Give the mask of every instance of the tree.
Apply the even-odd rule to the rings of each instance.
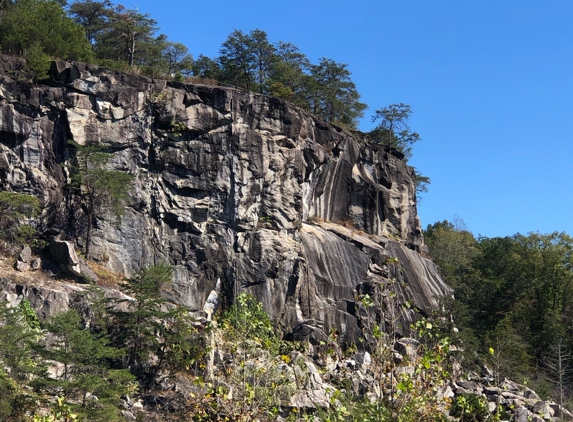
[[[162,54],[165,59],[166,74],[173,76],[178,74],[183,75],[189,75],[192,71],[193,59],[191,55],[190,55],[186,46],[180,43],[168,41],[162,51]]]
[[[311,75],[307,82],[307,86],[309,94],[309,103],[311,111],[329,123],[345,125],[350,128],[355,128],[358,120],[362,115],[367,106],[359,101],[360,97],[355,85],[350,78],[351,73],[348,70],[346,64],[340,64],[331,59],[322,57],[318,65],[311,66]]]
[[[24,298],[17,307],[10,307],[6,301],[0,302],[0,397],[0,420],[17,421],[24,420],[24,414],[35,407],[35,397],[30,392],[28,386],[31,378],[40,374],[44,364],[37,359],[34,347],[41,333],[38,320],[28,301]]]
[[[85,235],[85,250],[86,258],[89,258],[92,232],[98,218],[106,211],[110,211],[113,217],[120,218],[124,211],[124,207],[128,201],[128,192],[131,186],[134,176],[127,173],[106,168],[111,155],[104,152],[102,147],[97,145],[82,146],[70,140],[71,145],[76,149],[75,163],[72,167],[72,182],[70,187],[79,197],[81,206],[87,221]]]
[[[69,7],[69,12],[76,23],[82,26],[84,29],[87,40],[93,45],[96,41],[99,35],[106,29],[109,24],[109,18],[112,6],[111,2],[108,0],[101,1],[87,0],[79,0],[81,1],[76,1]]]
[[[67,16],[62,6],[58,2],[46,0],[19,0],[2,12],[0,24],[0,47],[3,53],[24,56],[33,64],[34,77],[41,79],[47,76],[48,62],[51,58],[91,62],[93,56],[92,49],[80,26]]]
[[[33,228],[26,224],[30,218],[37,216],[40,210],[39,200],[35,197],[31,195],[2,191],[0,194],[0,238],[11,243],[22,243],[28,240],[29,234],[34,232]]]
[[[222,70],[222,76],[225,82],[251,90],[263,93],[267,92],[268,80],[273,62],[275,58],[275,47],[268,41],[266,32],[258,29],[254,29],[248,35],[239,30],[234,30],[228,37],[221,47],[218,62]]]
[[[414,180],[415,178],[416,191],[418,199],[418,203],[420,203],[421,199],[420,198],[420,194],[429,192],[428,191],[428,185],[431,184],[431,179],[427,176],[422,175],[417,169],[414,169],[415,173],[415,175]]]
[[[308,108],[305,87],[308,77],[308,72],[311,65],[309,60],[294,44],[279,41],[275,47],[275,59],[272,64],[269,79],[269,93],[270,95],[290,101],[301,107]]]
[[[420,139],[419,133],[411,132],[409,126],[409,119],[412,113],[411,106],[401,103],[399,104],[392,104],[377,110],[372,118],[372,122],[379,121],[378,125],[369,134],[374,141],[387,147],[390,147],[402,152],[407,159],[411,157],[412,151],[411,146]]]
[[[234,30],[228,37],[226,41],[222,44],[218,61],[221,68],[224,81],[236,86],[243,87],[250,90],[254,89],[255,76],[253,67],[255,59],[254,52],[251,47],[249,37],[240,30]]]
[[[138,10],[128,9],[121,5],[116,5],[108,14],[108,24],[105,30],[100,33],[97,38],[96,48],[96,52],[99,58],[110,59],[127,62],[129,66],[133,66],[137,63],[138,57],[138,52],[144,50],[144,45],[153,41],[153,35],[157,30],[157,22],[153,19],[147,13],[143,14],[138,12]]]
[[[565,398],[572,380],[573,374],[573,355],[561,338],[559,338],[550,345],[545,357],[544,362],[550,381],[554,384],[558,391],[559,396],[558,405],[563,406],[565,402]],[[563,412],[561,407],[559,417],[563,419]]]
[[[152,42],[145,44],[145,48],[140,57],[140,62],[144,67],[145,73],[152,77],[162,77],[183,79],[183,75],[187,75],[192,72],[193,60],[186,47],[182,44],[169,41],[164,34],[159,34]]]
[[[42,351],[44,357],[63,364],[63,370],[55,381],[46,380],[46,384],[49,389],[54,388],[63,395],[64,400],[73,405],[77,411],[82,413],[91,421],[100,421],[119,420],[118,407],[121,396],[129,393],[134,379],[128,371],[121,369],[110,369],[109,362],[118,359],[124,354],[123,350],[111,347],[109,340],[105,334],[98,335],[91,333],[89,329],[85,328],[81,317],[76,310],[71,309],[55,316],[46,326],[48,331],[54,335],[53,342]],[[97,401],[89,399],[89,395],[97,396]]]
[[[453,224],[446,220],[429,225],[424,232],[424,236],[425,242],[429,249],[430,256],[440,269],[440,273],[446,282],[455,289],[462,288],[463,279],[465,275],[472,271],[472,267],[477,256],[479,254],[478,243],[471,232],[467,228],[462,219],[456,217]]]
[[[200,55],[193,63],[192,70],[193,76],[206,79],[222,79],[222,70],[218,62],[204,55]]]
[[[166,300],[161,297],[161,292],[170,285],[172,277],[172,268],[166,264],[160,264],[140,271],[127,281],[127,291],[134,299],[111,300],[107,310],[110,316],[108,329],[115,344],[124,348],[126,352],[127,365],[136,376],[140,377],[144,388],[150,388],[154,385],[156,377],[160,370],[174,370],[186,368],[204,352],[203,344],[197,339],[196,332],[192,325],[192,321],[186,309],[176,306],[167,305]],[[128,305],[126,310],[121,309]]]
[[[254,63],[253,63],[255,79],[259,93],[264,93],[268,92],[268,80],[273,63],[275,60],[275,47],[268,41],[266,32],[258,29],[255,29],[249,33],[249,44],[254,54]]]
[[[528,374],[530,370],[531,357],[527,352],[526,342],[516,329],[510,313],[506,317],[501,320],[494,330],[487,333],[486,338],[486,347],[488,348],[489,358],[493,371],[495,384],[498,388],[504,378],[517,379],[522,378]]]

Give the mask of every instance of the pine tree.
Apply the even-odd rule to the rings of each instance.
[[[71,404],[78,412],[84,414],[90,421],[103,420],[115,420],[119,418],[118,408],[120,397],[129,393],[133,385],[134,377],[126,370],[110,368],[110,363],[119,359],[125,351],[110,346],[110,342],[105,334],[93,334],[84,324],[81,317],[76,310],[71,310],[56,315],[46,326],[47,330],[53,335],[54,341],[41,352],[45,358],[63,364],[63,372],[55,379],[45,379],[45,386],[48,390],[62,394],[65,400]],[[90,396],[95,396],[98,400],[92,400]]]
[[[81,207],[86,217],[87,222],[85,234],[85,256],[89,258],[92,233],[97,218],[102,216],[104,212],[109,211],[114,218],[120,218],[129,199],[128,194],[134,176],[124,172],[108,169],[107,165],[111,155],[105,152],[101,146],[82,146],[70,140],[71,145],[76,149],[76,161],[72,168],[72,184],[68,187],[79,196]]]
[[[160,264],[140,271],[127,281],[126,291],[133,299],[112,300],[108,305],[109,321],[109,329],[113,342],[126,350],[127,365],[135,375],[139,377],[144,388],[151,389],[160,370],[170,371],[186,368],[203,352],[190,316],[185,308],[169,304],[160,294],[171,284],[172,268],[166,264]]]

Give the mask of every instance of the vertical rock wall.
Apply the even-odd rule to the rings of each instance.
[[[414,171],[385,149],[367,143],[361,136],[322,122],[281,100],[236,89],[179,84],[119,73],[79,63],[53,63],[49,85],[31,85],[19,80],[19,61],[3,56],[0,71],[0,189],[37,195],[45,208],[41,229],[56,229],[81,245],[86,218],[73,205],[73,198],[63,194],[68,175],[67,165],[73,152],[67,141],[105,145],[113,155],[111,167],[135,175],[131,202],[119,225],[103,214],[98,219],[92,247],[94,257],[115,270],[129,274],[154,263],[169,262],[175,268],[174,286],[166,294],[174,301],[199,310],[219,277],[228,301],[241,291],[250,291],[262,301],[269,312],[292,336],[305,336],[311,332],[326,333],[335,328],[347,340],[361,337],[355,302],[359,286],[380,284],[389,278],[387,258],[400,257],[400,302],[410,301],[424,313],[437,306],[436,297],[451,292],[440,279],[433,264],[419,254],[424,245],[416,210]],[[406,311],[403,318],[413,318]]]

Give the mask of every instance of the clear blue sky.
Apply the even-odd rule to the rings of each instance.
[[[573,0],[567,0],[392,0],[291,0],[283,2],[253,0],[208,2],[164,0],[139,0],[123,5],[150,13],[170,40],[184,43],[193,55],[216,56],[221,44],[233,29],[248,31],[258,28],[267,32],[270,41],[291,41],[315,63],[322,56],[347,64],[364,102],[369,105],[360,128],[365,131],[371,128],[370,117],[376,109],[389,104],[402,102],[412,106],[411,129],[421,134],[422,141],[415,146],[411,163],[432,179],[429,192],[423,195],[419,213],[423,226],[459,215],[473,233],[490,237],[511,235],[516,233],[564,231],[573,235],[573,185],[571,181],[573,102]]]

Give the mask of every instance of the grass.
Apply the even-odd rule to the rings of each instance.
[[[98,278],[97,285],[101,287],[113,287],[118,288],[123,283],[124,279],[124,275],[120,273],[115,272],[109,269],[104,266],[93,261],[89,261],[89,266],[94,272]]]

